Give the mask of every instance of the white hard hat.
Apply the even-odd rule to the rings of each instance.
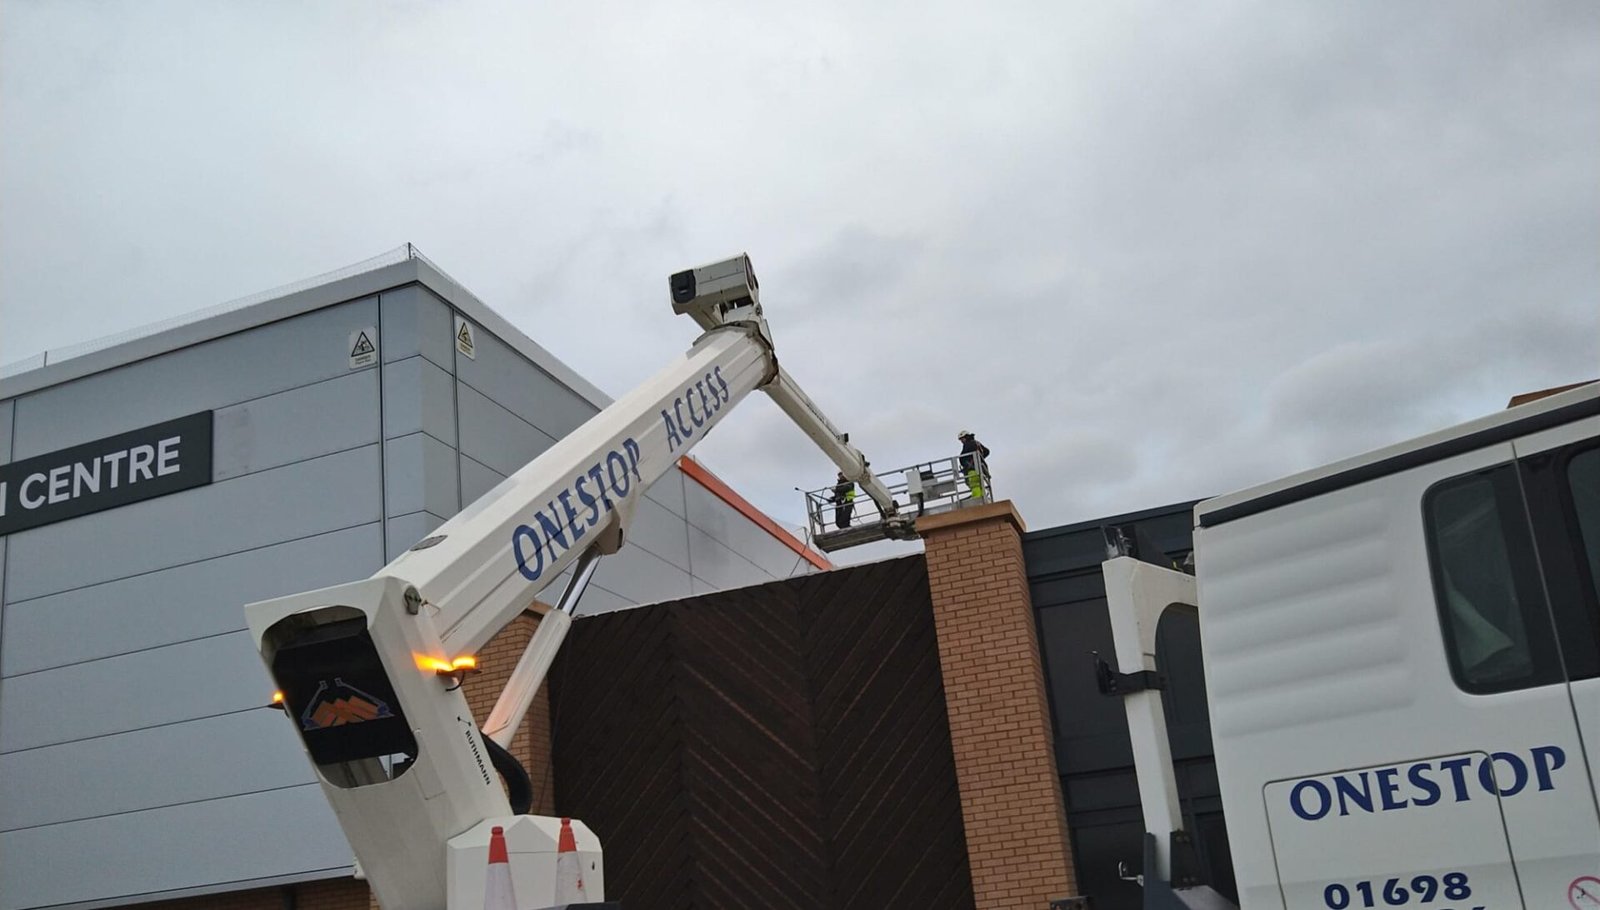
[[[958,434],[957,438],[962,439],[970,436],[974,436],[974,433],[970,430],[961,430]]]

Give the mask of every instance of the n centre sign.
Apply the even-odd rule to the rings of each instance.
[[[0,466],[0,536],[204,485],[212,482],[213,412],[207,411]]]

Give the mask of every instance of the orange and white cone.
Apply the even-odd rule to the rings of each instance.
[[[582,860],[576,849],[575,836],[571,827],[571,819],[563,816],[559,834],[556,867],[556,890],[555,897],[557,903],[587,902],[588,898],[583,877]]]
[[[503,828],[495,825],[491,832],[484,895],[484,910],[516,910],[516,903]]]

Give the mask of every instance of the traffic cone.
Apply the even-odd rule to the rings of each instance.
[[[571,819],[563,816],[559,833],[556,869],[556,903],[586,902],[588,898],[583,877],[582,861],[577,852],[574,833],[571,828]]]
[[[484,896],[484,910],[517,910],[503,827],[495,826],[491,830]]]

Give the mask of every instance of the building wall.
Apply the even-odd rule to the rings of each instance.
[[[408,283],[43,387],[16,377],[0,384],[0,462],[9,462],[207,409],[214,410],[213,484],[0,537],[0,910],[159,896],[349,874],[350,854],[297,743],[278,713],[260,708],[273,688],[244,629],[243,603],[365,577],[599,409],[590,392],[582,395],[479,326],[475,361],[458,355],[452,341],[456,309],[427,286]],[[738,512],[675,470],[649,490],[627,549],[604,562],[581,607],[587,613],[784,576],[810,566]],[[376,327],[381,366],[350,368],[349,333]]]
[[[33,392],[15,399],[10,457],[17,460],[206,409],[214,409],[213,484],[9,535],[0,646],[0,902],[6,910],[288,875],[336,875],[349,866],[348,851],[297,744],[276,712],[260,709],[273,688],[244,630],[242,603],[369,575],[384,561],[378,370],[350,370],[347,343],[350,330],[378,323],[379,299],[375,295]]]
[[[557,811],[583,818],[605,840],[607,897],[632,910],[679,908],[971,908],[973,900],[925,567],[919,555],[579,620],[551,677]]]
[[[1116,875],[1118,862],[1140,866],[1144,826],[1124,708],[1120,699],[1104,696],[1097,690],[1090,650],[1109,657],[1114,651],[1101,565],[1105,557],[1105,527],[1118,526],[1156,553],[1139,552],[1140,558],[1182,560],[1192,548],[1192,502],[1026,534],[1023,546],[1051,707],[1051,728],[1081,893],[1093,896],[1097,910],[1137,910],[1141,905],[1142,889]],[[1186,829],[1197,834],[1199,857],[1219,892],[1235,894],[1211,741],[1198,627],[1196,618],[1172,611],[1158,629],[1158,665],[1168,681],[1163,697]]]

